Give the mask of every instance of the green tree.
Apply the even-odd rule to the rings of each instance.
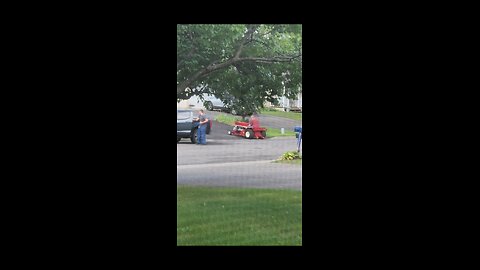
[[[185,25],[179,24],[177,28],[177,99],[185,99],[197,94],[206,93],[214,94],[232,107],[243,108],[252,111],[263,106],[264,101],[277,102],[276,98],[283,95],[292,98],[300,91],[302,79],[302,25],[262,25],[258,24],[238,25]]]

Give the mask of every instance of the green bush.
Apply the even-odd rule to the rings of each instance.
[[[280,160],[290,160],[301,159],[301,157],[299,153],[295,151],[288,151],[290,152],[285,152],[280,158]]]

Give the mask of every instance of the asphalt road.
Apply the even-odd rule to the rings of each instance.
[[[273,163],[268,161],[233,162],[229,163],[201,164],[191,165],[177,165],[177,184],[185,185],[204,186],[234,187],[269,188],[282,189],[284,188],[302,190],[302,170],[300,165],[280,164]]]
[[[177,184],[184,185],[252,187],[259,188],[285,188],[302,189],[302,170],[301,165],[271,163],[285,152],[296,150],[296,139],[292,137],[275,138],[260,140],[250,140],[235,136],[228,135],[227,131],[232,127],[214,121],[211,134],[207,136],[207,145],[194,145],[187,139],[183,139],[177,146]]]

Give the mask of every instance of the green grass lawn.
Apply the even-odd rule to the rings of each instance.
[[[273,110],[263,110],[259,113],[262,115],[267,115],[281,117],[302,121],[302,113],[292,112],[288,112]]]
[[[211,246],[219,245],[226,246],[267,245],[280,245],[297,246],[302,245],[302,192],[291,190],[253,189],[233,188],[214,188],[177,186],[177,245],[182,246],[196,245]]]
[[[283,136],[295,136],[295,132],[291,130],[286,129],[284,130],[284,134],[281,134],[281,130],[280,129],[272,128],[268,128],[267,126],[267,138]]]
[[[241,121],[242,119],[243,118],[239,116],[235,116],[227,114],[220,114],[215,117],[215,120],[221,123],[222,123],[233,126],[235,123],[235,121]]]

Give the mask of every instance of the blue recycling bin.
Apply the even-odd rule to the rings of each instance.
[[[300,126],[295,126],[294,128],[294,132],[296,132],[297,144],[297,152],[300,152],[300,148],[302,137],[302,127]]]

